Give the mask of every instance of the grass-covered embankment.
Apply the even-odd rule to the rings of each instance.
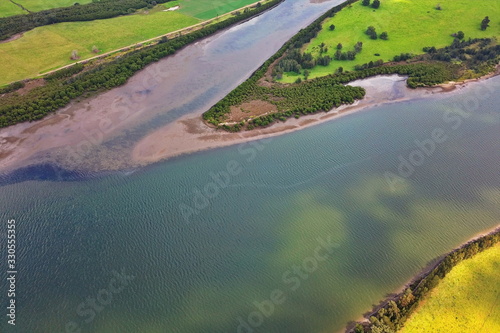
[[[448,46],[439,48],[429,46],[418,55],[396,49],[390,49],[395,55],[390,63],[380,59],[366,63],[362,60],[351,70],[339,68],[311,79],[312,72],[318,68],[326,68],[332,64],[328,46],[324,42],[320,42],[321,53],[304,52],[324,34],[327,24],[344,13],[360,6],[364,10],[368,9],[358,1],[348,1],[331,9],[305,29],[299,32],[245,82],[216,104],[203,115],[205,121],[228,131],[237,131],[265,126],[277,121],[284,121],[290,117],[295,117],[320,111],[328,111],[343,104],[349,104],[365,95],[363,90],[361,94],[347,87],[338,87],[354,80],[382,74],[398,74],[408,76],[407,85],[412,88],[431,86],[449,81],[477,78],[494,70],[500,57],[500,46],[495,38],[465,38],[463,31],[455,37],[446,35]],[[370,52],[363,43],[351,40],[356,50],[347,51],[339,46],[334,53],[354,59],[360,55]],[[293,71],[297,72],[292,84],[284,85],[276,82],[285,79]],[[328,34],[336,33],[339,28],[328,26]],[[365,16],[364,27],[374,23]],[[491,35],[491,26],[498,23],[491,23],[485,30]],[[376,41],[382,43],[392,43],[390,39]],[[348,64],[355,60],[338,60]],[[481,19],[475,28],[480,31]],[[422,45],[429,45],[425,40]],[[470,1],[469,6],[475,6]],[[442,32],[434,31],[436,35]]]
[[[489,38],[500,36],[500,2],[496,0],[484,0],[480,1],[464,0],[445,0],[441,1],[427,0],[412,1],[406,0],[382,0],[379,9],[374,9],[370,6],[363,6],[361,0],[345,8],[334,16],[326,19],[322,22],[322,29],[315,38],[300,50],[305,53],[310,53],[315,61],[320,57],[330,56],[331,60],[327,65],[317,65],[307,69],[309,73],[308,77],[313,78],[334,73],[340,66],[345,70],[354,70],[355,66],[379,60],[390,61],[396,56],[402,53],[410,53],[416,55],[424,53],[423,47],[431,47],[442,48],[451,44],[455,38],[451,35],[461,30],[465,35],[465,39],[472,38]],[[342,44],[342,52],[353,51],[357,42],[362,42],[362,51],[357,53],[354,60],[335,60],[338,45]],[[289,83],[294,82],[299,77],[304,80],[305,67],[298,72],[286,72],[280,81]],[[485,30],[480,30],[481,22],[487,15],[491,19],[490,26]],[[369,26],[374,26],[378,39],[372,39],[365,32]],[[388,40],[382,40],[379,35],[386,31],[388,35]],[[329,29],[333,24],[334,30]]]
[[[444,333],[500,332],[500,245],[497,245],[478,254],[469,260],[464,261],[455,266],[430,293],[407,321],[400,333],[425,333],[429,332]]]
[[[125,15],[111,18],[90,20],[85,15],[81,17],[75,14],[75,18],[70,19],[77,22],[66,22],[41,26],[24,32],[21,38],[5,43],[0,43],[0,86],[16,81],[35,77],[48,71],[71,64],[78,60],[83,60],[188,27],[228,13],[258,1],[250,0],[212,1],[207,0],[178,0],[159,4],[153,8],[143,8],[130,15]],[[35,8],[42,8],[49,0],[39,0],[35,2],[26,1],[28,9]],[[24,31],[24,17],[20,17],[18,24],[13,23],[8,26],[20,25],[19,29],[14,31]],[[165,9],[179,4],[180,9],[173,11],[165,11]],[[18,6],[8,2],[0,5],[0,12],[2,7],[11,4],[19,10]],[[78,59],[71,59],[73,51],[78,52]],[[70,3],[66,0],[60,2],[62,8]],[[2,20],[0,20],[0,36],[6,32],[2,30]],[[54,14],[57,18],[58,9],[54,9]],[[98,16],[99,12],[91,14]],[[15,14],[22,14],[16,10]],[[51,5],[55,6],[56,1]],[[45,7],[49,8],[48,3]]]
[[[35,88],[21,96],[8,87],[9,93],[0,97],[0,128],[26,121],[41,119],[49,113],[65,106],[73,100],[81,96],[88,96],[123,84],[135,73],[149,64],[174,53],[188,44],[213,34],[225,28],[254,16],[278,4],[284,0],[270,0],[243,11],[237,15],[229,15],[224,20],[211,24],[189,33],[170,39],[162,39],[157,43],[123,54],[104,63],[80,65],[67,68],[54,73],[44,79],[45,85]]]
[[[500,292],[499,288],[498,265],[500,265],[500,228],[493,232],[469,242],[444,256],[431,270],[410,283],[402,293],[390,298],[370,316],[368,322],[357,323],[351,332],[358,333],[394,333],[400,331],[404,333],[427,332],[465,333],[470,332],[497,332],[497,329],[489,330],[498,326],[498,318],[493,316],[498,316],[497,303]]]

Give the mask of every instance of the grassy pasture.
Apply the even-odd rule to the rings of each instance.
[[[0,86],[11,82],[33,77],[45,72],[73,63],[70,57],[72,51],[77,50],[81,60],[97,55],[91,52],[94,45],[103,53],[107,52],[193,25],[205,20],[255,2],[255,0],[178,0],[159,5],[152,10],[141,10],[136,14],[102,20],[83,22],[70,22],[40,27],[27,32],[19,39],[6,43],[0,43]],[[18,0],[32,11],[54,7],[67,6],[72,4],[75,0]],[[179,4],[181,9],[174,11],[162,11]],[[92,0],[77,1],[82,4]],[[0,5],[5,5],[4,0],[0,0]]]
[[[15,2],[23,6],[31,12],[35,12],[48,9],[71,6],[77,3],[82,4],[80,5],[86,4],[92,2],[92,0],[15,0]]]
[[[467,0],[382,0],[380,8],[376,10],[361,5],[361,1],[343,9],[332,18],[325,20],[322,31],[305,47],[303,51],[312,53],[315,57],[319,56],[319,45],[324,42],[328,48],[327,54],[333,58],[337,44],[342,43],[343,47],[342,51],[353,50],[357,41],[363,42],[363,49],[353,61],[333,61],[327,66],[317,66],[311,70],[310,78],[332,74],[338,67],[342,67],[346,70],[353,70],[355,65],[366,63],[380,59],[387,61],[402,53],[410,53],[419,54],[423,53],[422,48],[428,46],[434,46],[438,48],[450,45],[453,40],[451,34],[461,30],[465,33],[465,38],[475,38],[500,36],[500,2],[496,0],[483,0],[479,1]],[[389,40],[371,40],[365,33],[368,26],[374,26],[378,34],[387,31],[389,36]],[[480,30],[480,24],[485,16],[489,16],[491,20],[490,27],[485,31]],[[294,82],[299,75],[294,74],[283,75],[283,82]],[[335,25],[335,31],[328,30],[331,24]],[[442,10],[434,8],[440,3]]]
[[[465,333],[488,332],[500,332],[500,274],[500,244],[475,256],[471,259],[462,262],[455,267],[451,271],[427,297],[416,311],[408,320],[400,333]]]
[[[190,0],[178,0],[180,7],[179,11],[184,14],[198,18],[204,20],[210,19],[253,3],[257,2],[259,0]]]
[[[198,19],[187,16],[175,11],[171,12],[156,11],[148,14],[139,14],[95,21],[63,23],[42,27],[26,32],[22,38],[8,43],[0,44],[0,85],[13,81],[35,76],[40,73],[72,63],[70,57],[72,50],[78,50],[81,60],[97,55],[91,52],[94,45],[98,47],[102,53],[106,52],[198,23]]]
[[[18,6],[14,4],[8,0],[0,0],[0,17],[4,17],[22,14],[23,14],[27,13],[24,11]]]

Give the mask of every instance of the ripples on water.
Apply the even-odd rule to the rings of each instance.
[[[474,89],[468,88],[459,93],[378,107],[270,140],[198,153],[137,170],[91,176],[75,174],[48,166],[22,170],[11,177],[12,182],[1,187],[2,219],[17,219],[19,253],[18,332],[62,332],[67,321],[75,321],[87,332],[236,332],[240,317],[247,322],[257,303],[267,300],[275,289],[282,290],[285,300],[259,327],[259,332],[335,332],[365,311],[387,293],[394,291],[431,260],[482,230],[493,227],[500,220],[499,110],[500,97],[494,95],[479,101],[481,106],[454,131],[442,118],[446,111],[474,94]],[[384,176],[385,171],[396,172],[400,156],[407,157],[415,148],[415,140],[424,140],[439,126],[448,136],[412,175],[391,189]],[[115,271],[123,270],[136,278],[88,324],[76,312],[78,305],[107,286]],[[329,238],[337,245],[327,260],[319,263],[313,272],[299,279],[292,269],[312,256],[320,241]],[[240,172],[230,178],[226,187],[213,190],[214,196],[205,202],[196,195],[213,181],[213,175],[228,169],[228,163],[238,163]],[[476,86],[488,85],[497,90],[500,83],[498,78]],[[195,210],[186,213],[187,205]]]

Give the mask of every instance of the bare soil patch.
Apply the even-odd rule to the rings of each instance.
[[[269,102],[260,100],[252,100],[252,101],[244,103],[238,106],[232,106],[231,111],[226,121],[229,122],[238,122],[254,117],[263,115],[277,111],[277,107],[273,104]]]

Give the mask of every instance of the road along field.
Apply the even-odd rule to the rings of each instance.
[[[140,10],[136,14],[96,21],[61,23],[37,28],[27,32],[16,40],[0,44],[0,86],[16,81],[34,77],[44,73],[75,62],[71,57],[75,50],[79,60],[83,60],[181,29],[203,22],[197,15],[209,18],[214,13],[223,14],[255,2],[254,0],[220,1],[198,0],[182,0],[159,5],[151,10]],[[166,9],[180,4],[179,10],[169,11]],[[43,3],[43,0],[36,0],[35,2]],[[183,12],[184,2],[187,6]],[[70,3],[66,0],[61,3]]]
[[[310,52],[316,59],[320,54],[320,46],[323,42],[329,50],[321,56],[328,55],[333,58],[339,43],[343,46],[341,51],[345,52],[354,50],[355,44],[359,41],[363,43],[362,51],[356,55],[355,60],[332,60],[328,66],[316,66],[310,70],[309,79],[334,73],[340,66],[345,70],[353,70],[355,66],[378,60],[389,61],[395,56],[404,53],[423,54],[423,48],[433,46],[440,48],[450,45],[453,41],[452,34],[462,30],[465,34],[465,39],[472,38],[482,38],[500,36],[500,0],[483,0],[479,1],[463,0],[444,0],[440,1],[430,0],[381,0],[381,6],[377,9],[361,5],[361,0],[345,8],[333,17],[324,21],[323,28],[316,38],[303,48],[302,52]],[[379,39],[373,40],[365,33],[368,26],[374,26],[379,37],[382,32],[388,32],[388,40]],[[303,74],[285,73],[282,82],[293,82],[299,77],[304,78]],[[484,31],[480,30],[481,21],[488,15],[491,21],[490,26]],[[329,30],[332,24],[336,26],[334,30]],[[440,9],[436,9],[439,3]]]
[[[422,302],[420,306],[408,320],[400,333],[465,333],[488,332],[500,332],[500,274],[500,244],[456,265]]]

